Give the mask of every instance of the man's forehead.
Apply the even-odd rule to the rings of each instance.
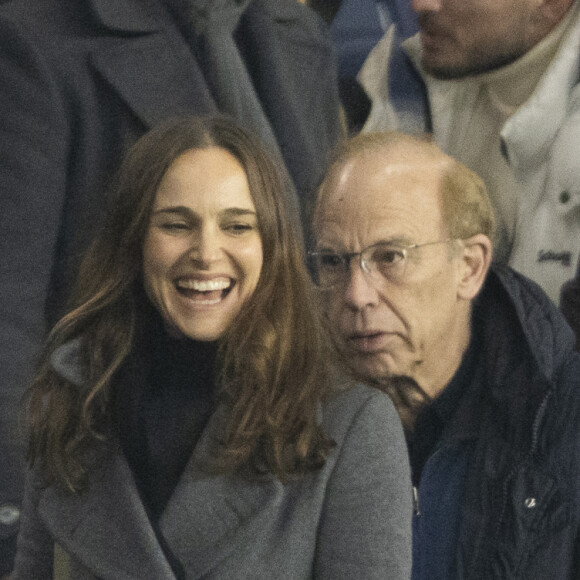
[[[327,181],[321,195],[315,216],[314,227],[318,236],[344,239],[354,237],[362,243],[373,243],[382,239],[405,239],[411,241],[421,241],[425,238],[438,235],[441,228],[441,214],[439,189],[441,178],[441,159],[425,158],[417,159],[398,154],[387,159],[373,153],[373,155],[357,156],[336,169]]]
[[[358,206],[371,207],[380,207],[387,203],[397,205],[397,202],[406,203],[410,195],[417,200],[438,202],[443,163],[442,159],[429,155],[406,155],[401,151],[391,153],[378,151],[372,151],[355,157],[336,167],[325,184],[319,202],[319,210],[326,211],[348,207],[355,212]]]

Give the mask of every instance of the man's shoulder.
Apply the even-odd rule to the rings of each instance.
[[[329,35],[328,28],[316,12],[304,4],[293,0],[254,0],[255,8],[268,15],[269,18],[281,23],[287,23],[299,21],[302,26],[307,26],[309,30],[318,34],[321,33],[325,35]]]
[[[484,320],[488,328],[487,336],[493,337],[500,327],[500,336],[496,336],[496,340],[514,341],[521,345],[520,352],[526,349],[537,364],[541,372],[550,380],[554,378],[573,352],[574,346],[574,335],[560,311],[536,283],[524,275],[507,266],[494,265],[490,271],[483,289],[476,302],[476,311],[479,317]]]

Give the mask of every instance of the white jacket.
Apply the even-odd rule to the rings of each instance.
[[[580,251],[580,12],[561,43],[557,53],[529,99],[505,123],[501,132],[505,154],[517,180],[522,183],[523,195],[519,205],[514,242],[508,264],[540,284],[554,302],[558,304],[561,285],[573,276]],[[462,82],[429,79],[427,90],[432,128],[426,127],[425,114],[415,109],[418,98],[409,100],[410,107],[405,110],[391,99],[389,88],[389,63],[397,50],[406,50],[421,75],[418,63],[418,36],[406,41],[403,48],[396,43],[393,26],[372,51],[359,74],[359,80],[372,102],[372,110],[362,131],[399,130],[407,132],[421,132],[431,129],[438,145],[445,151],[452,117],[455,92],[462,89]]]

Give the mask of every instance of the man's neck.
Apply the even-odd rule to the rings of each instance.
[[[451,382],[460,367],[465,353],[469,344],[469,332],[465,346],[459,346],[455,356],[448,360],[451,364],[446,371],[435,377],[431,376],[422,383],[420,378],[407,376],[393,376],[377,381],[371,381],[377,388],[388,394],[395,406],[407,435],[413,433],[416,420],[422,410],[441,394]]]
[[[412,378],[405,376],[392,376],[379,381],[373,381],[371,384],[388,395],[393,403],[397,411],[406,435],[413,433],[416,420],[420,413],[432,400]]]
[[[435,399],[440,395],[451,381],[459,368],[470,343],[471,336],[470,313],[466,317],[465,322],[461,323],[461,316],[455,335],[441,341],[441,350],[427,361],[422,362],[416,369],[413,378],[430,399]]]
[[[455,348],[446,350],[441,359],[444,363],[436,373],[433,368],[423,380],[419,375],[413,378],[407,377],[395,377],[388,381],[389,386],[384,388],[391,396],[407,434],[412,434],[417,418],[424,408],[440,397],[459,378],[460,382],[465,379],[465,369],[473,364],[473,348],[471,334],[471,324],[468,324],[460,337],[454,342]]]

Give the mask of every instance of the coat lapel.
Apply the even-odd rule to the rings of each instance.
[[[170,580],[175,578],[155,535],[138,493],[129,467],[122,455],[114,454],[103,462],[91,475],[88,490],[80,495],[63,494],[50,487],[41,492],[38,512],[56,540],[72,557],[80,561],[98,577],[122,579],[161,578]]]
[[[198,578],[213,570],[232,553],[254,544],[284,496],[284,487],[269,474],[258,480],[245,480],[240,476],[234,477],[209,475],[204,466],[212,455],[224,412],[222,407],[212,417],[162,517],[160,524],[161,531],[170,549],[183,565],[189,578]]]
[[[130,468],[122,454],[114,452],[90,474],[89,488],[80,495],[63,494],[50,487],[40,492],[39,514],[57,544],[98,577],[132,580],[151,578],[176,580],[152,527],[136,487]],[[286,493],[283,485],[268,474],[260,479],[246,480],[240,476],[233,477],[208,475],[207,467],[223,417],[223,408],[213,415],[182,476],[162,516],[159,527],[166,544],[191,579],[199,578],[216,569],[226,558],[236,552],[250,550],[270,524],[274,514],[279,511]]]
[[[110,43],[102,43],[90,53],[91,64],[106,81],[113,87],[146,127],[150,127],[165,118],[178,115],[189,114],[208,115],[216,112],[216,106],[206,84],[202,73],[190,49],[174,24],[160,6],[137,6],[128,2],[117,3],[112,0],[91,0],[92,10],[101,25],[114,32],[117,38],[112,38]]]

